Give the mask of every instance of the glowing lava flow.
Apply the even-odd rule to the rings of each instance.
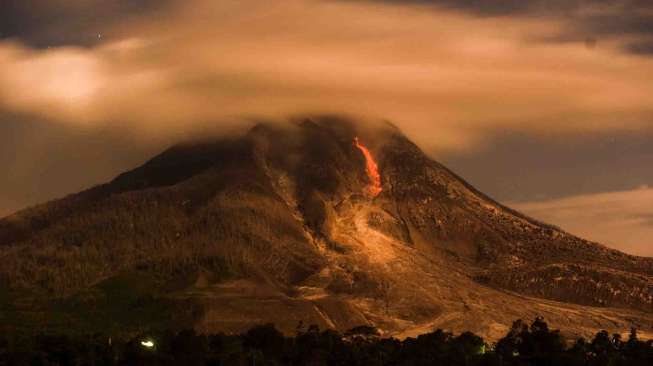
[[[377,196],[382,190],[380,178],[380,175],[378,171],[378,167],[370,151],[363,145],[359,141],[358,137],[354,137],[354,144],[363,154],[365,158],[366,162],[366,172],[369,179],[370,183],[366,189],[368,194],[373,198]]]

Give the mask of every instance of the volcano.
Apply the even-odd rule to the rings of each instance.
[[[643,336],[653,333],[653,259],[633,256],[573,236],[555,227],[537,221],[499,204],[429,157],[391,124],[370,126],[335,117],[319,117],[286,124],[261,123],[239,137],[209,139],[176,145],[137,168],[121,175],[107,184],[19,212],[0,221],[0,326],[3,330],[38,329],[114,332],[133,332],[154,328],[194,328],[203,332],[240,332],[256,324],[271,322],[287,333],[293,333],[300,322],[343,331],[359,325],[374,325],[387,335],[412,336],[438,328],[458,332],[470,330],[491,340],[503,336],[513,320],[540,317],[567,334],[587,336],[601,329],[620,332],[635,326]]]

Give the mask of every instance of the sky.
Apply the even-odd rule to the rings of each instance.
[[[251,118],[282,118],[304,114],[337,113],[368,119],[391,120],[433,157],[494,198],[573,233],[634,254],[653,256],[653,172],[653,2],[646,0],[280,0],[3,0],[0,4],[0,164],[5,170],[0,181],[0,216],[101,183],[138,164],[172,144],[199,133],[234,131],[245,127]]]

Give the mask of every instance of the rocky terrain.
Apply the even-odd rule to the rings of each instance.
[[[241,137],[204,140],[174,146],[138,168],[90,190],[20,212],[0,220],[0,327],[4,329],[70,327],[82,330],[129,331],[152,327],[192,327],[204,331],[239,331],[258,323],[271,321],[286,332],[293,332],[299,322],[344,330],[363,324],[375,325],[388,335],[410,336],[438,328],[460,332],[468,329],[491,340],[503,335],[514,319],[540,316],[569,335],[589,335],[601,328],[619,332],[636,326],[642,335],[653,334],[653,259],[632,256],[581,239],[527,217],[497,203],[430,158],[391,125],[367,126],[331,116],[284,124],[259,124]],[[378,168],[380,188],[372,186],[370,168]],[[372,166],[362,147],[371,154]]]

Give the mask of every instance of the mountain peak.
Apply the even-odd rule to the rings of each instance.
[[[578,238],[524,216],[497,203],[430,158],[391,124],[369,125],[337,117],[319,117],[286,124],[262,123],[238,137],[207,139],[176,145],[135,169],[102,186],[13,215],[0,221],[0,279],[17,312],[34,310],[19,308],[27,293],[32,301],[49,307],[52,296],[67,309],[92,308],[117,316],[125,327],[135,326],[128,309],[159,314],[152,322],[170,322],[209,331],[238,331],[262,320],[275,321],[281,329],[291,331],[299,320],[342,329],[368,323],[394,334],[409,335],[418,330],[436,326],[454,330],[470,330],[491,338],[506,329],[515,318],[531,318],[544,314],[552,324],[585,335],[601,327],[623,328],[635,324],[653,326],[653,260],[630,256]],[[616,322],[595,324],[586,313],[599,311]],[[123,304],[111,301],[115,291],[128,291],[130,297]],[[93,328],[89,321],[66,312],[66,316]],[[139,288],[132,282],[140,278],[148,285]]]

